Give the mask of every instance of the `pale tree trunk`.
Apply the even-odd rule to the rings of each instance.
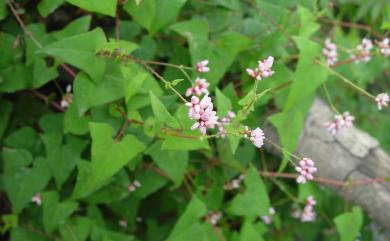
[[[317,98],[315,101],[305,122],[304,129],[301,135],[296,152],[298,156],[311,158],[315,163],[319,170],[316,176],[343,181],[350,180],[357,180],[382,177],[390,177],[390,157],[384,150],[380,148],[378,141],[366,133],[354,127],[348,129],[338,135],[334,136],[329,133],[324,125],[325,122],[332,120],[334,114],[326,104],[321,100]],[[332,187],[337,193],[348,198],[353,202],[362,206],[373,219],[379,224],[390,231],[390,182],[374,182],[363,185],[357,185],[349,188],[343,187]],[[268,138],[278,143],[278,139],[275,129],[268,124],[265,128],[265,133]],[[272,146],[266,143],[266,148],[273,153],[281,154]],[[389,132],[390,130],[382,130]]]

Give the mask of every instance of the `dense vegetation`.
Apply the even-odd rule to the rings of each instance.
[[[310,107],[317,95],[327,102],[335,113],[335,119],[323,124],[334,135],[341,135],[353,125],[368,132],[380,141],[383,148],[390,149],[388,95],[390,46],[387,38],[390,31],[390,4],[386,1],[340,0],[46,0],[0,0],[0,130],[1,156],[0,194],[1,234],[5,240],[20,241],[62,240],[67,241],[106,241],[149,240],[190,241],[335,240],[347,241],[376,239],[370,227],[372,222],[362,209],[345,198],[335,195],[326,183],[317,184],[315,160],[293,154]],[[280,145],[269,140],[263,130],[265,125],[274,125],[279,136]],[[264,144],[282,150],[283,157],[274,156],[265,150]]]

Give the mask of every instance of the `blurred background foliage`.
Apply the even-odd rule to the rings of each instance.
[[[307,69],[303,60],[318,58],[325,38],[330,38],[339,46],[339,60],[351,58],[348,50],[355,48],[364,37],[380,40],[390,33],[390,5],[389,1],[341,0],[127,0],[0,0],[0,114],[1,162],[0,195],[3,238],[12,241],[71,240],[115,241],[128,240],[238,240],[242,241],[269,240],[376,240],[369,217],[327,188],[313,183],[298,186],[294,181],[258,177],[256,169],[295,171],[281,160],[243,140],[234,148],[234,139],[191,142],[187,140],[165,135],[161,130],[167,120],[188,129],[192,124],[182,103],[154,77],[140,66],[130,61],[124,68],[118,60],[96,56],[99,51],[114,52],[118,49],[143,61],[157,61],[192,67],[198,60],[209,59],[211,71],[203,75],[211,83],[212,97],[220,90],[217,100],[218,114],[224,109],[240,110],[239,101],[252,89],[253,81],[245,72],[245,68],[270,55],[275,57],[275,75],[257,85],[259,93],[271,87],[271,93],[261,98],[244,124],[253,127],[271,122],[278,130],[283,146],[290,151],[294,151],[306,114],[316,94],[326,99],[321,85],[325,80],[333,101],[340,111],[347,110],[356,117],[356,125],[378,139],[384,149],[390,150],[389,110],[378,112],[375,103],[343,84],[336,76]],[[338,72],[374,95],[389,90],[389,59],[376,55],[369,63],[351,63],[336,67]],[[314,223],[303,223],[291,217],[293,203],[301,205],[310,194],[316,197],[318,218]],[[246,173],[245,186],[234,192],[224,192],[223,184],[242,173]],[[169,81],[184,78],[181,70],[157,65],[154,69]],[[74,101],[63,114],[58,106],[70,83],[73,88]],[[204,221],[207,212],[218,210],[223,212],[222,220],[216,227]],[[266,215],[271,205],[277,210],[271,225],[264,224],[258,216]],[[126,122],[124,117],[132,119],[119,144],[113,139]],[[135,180],[140,181],[141,187],[134,192],[128,192],[127,187]],[[190,85],[183,80],[174,87],[183,94]],[[31,197],[42,192],[42,207],[32,203]],[[26,32],[20,27],[14,14],[26,25]],[[70,71],[63,68],[63,64],[69,64]],[[15,7],[15,13],[10,11],[9,4]]]

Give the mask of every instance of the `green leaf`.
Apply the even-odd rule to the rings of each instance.
[[[53,12],[65,2],[65,0],[42,0],[38,5],[37,7],[39,12],[43,17],[47,17],[49,15]]]
[[[43,212],[43,222],[45,229],[49,234],[55,231],[60,224],[64,224],[70,216],[78,207],[78,203],[73,201],[69,201],[59,202],[59,194],[55,192],[46,192],[42,194]]]
[[[65,116],[61,113],[50,113],[42,116],[39,121],[39,126],[44,133],[54,132],[61,133],[63,132],[63,116]]]
[[[151,91],[149,93],[153,111],[156,121],[161,123],[162,124],[167,125],[174,128],[180,128],[180,126],[176,119],[170,114],[164,105],[155,94]]]
[[[8,14],[6,2],[5,0],[0,0],[0,20],[2,20],[7,17]]]
[[[99,13],[113,17],[115,17],[116,13],[117,4],[118,0],[114,0],[94,1],[88,0],[65,0],[68,2],[83,9],[90,11]]]
[[[178,15],[180,10],[186,2],[188,0],[172,0],[168,1],[160,0],[143,0],[141,4],[134,1],[128,1],[124,6],[124,10],[128,12],[134,19],[138,23],[149,31],[150,34],[154,35],[158,31],[171,23],[175,20]]]
[[[27,66],[18,64],[16,64],[0,70],[1,81],[0,84],[0,92],[2,92],[11,93],[16,91],[25,89],[31,86],[32,84],[32,80],[31,76],[33,76],[33,66],[31,65]]]
[[[11,230],[11,240],[14,241],[27,241],[25,240],[32,241],[50,241],[51,239],[44,237],[41,235],[27,229],[24,229],[20,227],[12,229]]]
[[[172,81],[171,84],[172,86],[176,86],[177,85],[181,82],[185,80],[183,79],[176,79]]]
[[[77,104],[78,114],[81,115],[85,113],[89,108],[99,106],[119,99],[124,97],[124,81],[123,74],[122,70],[124,67],[119,66],[114,63],[110,61],[107,63],[107,67],[106,72],[102,81],[97,83],[90,79],[86,74],[82,73],[78,74],[75,80],[74,87],[74,91],[75,101]]]
[[[139,73],[134,73],[133,77],[130,79],[126,79],[125,84],[124,82],[125,93],[125,97],[126,103],[134,96],[135,96],[140,89],[143,83],[146,79],[148,75],[146,73],[138,72]],[[124,71],[126,71],[133,73],[130,68],[125,68]],[[128,76],[131,76],[131,74],[129,73],[125,74]]]
[[[202,139],[199,135],[199,139],[186,138],[182,137],[172,136],[167,136],[164,141],[162,147],[163,150],[173,150],[180,151],[180,150],[184,151],[189,150],[210,149],[210,147],[207,139]]]
[[[245,181],[246,191],[242,194],[237,194],[235,198],[233,199],[230,207],[229,212],[234,215],[241,215],[251,217],[256,217],[262,215],[267,215],[270,207],[270,202],[266,188],[256,169],[251,165],[245,177],[244,183]]]
[[[1,108],[0,115],[0,139],[1,139],[8,125],[9,119],[10,121],[10,117],[12,110],[13,106],[11,102],[4,100],[0,100],[0,110]]]
[[[123,139],[119,142],[113,140],[112,137],[113,132],[112,127],[106,124],[94,123],[90,123],[90,129],[92,140],[92,159],[89,173],[84,173],[80,176],[75,188],[73,196],[79,198],[87,196],[102,186],[133,158],[145,149],[145,145],[132,135],[125,135]]]
[[[304,37],[309,37],[317,31],[320,27],[320,25],[316,23],[317,19],[312,12],[308,9],[301,6],[298,6],[298,10],[300,17],[301,26],[299,30],[299,36]]]
[[[1,217],[2,222],[2,226],[0,228],[0,234],[3,235],[9,230],[12,228],[17,228],[18,226],[18,216],[13,214],[3,214]]]
[[[171,177],[174,182],[176,187],[180,186],[183,180],[183,178],[187,170],[188,162],[189,158],[188,157],[188,152],[182,151],[173,151],[161,150],[162,144],[162,140],[154,143],[151,147],[149,147],[146,153],[151,156],[154,161],[159,167]]]
[[[232,109],[232,105],[230,99],[225,96],[217,87],[216,90],[216,98],[218,114],[219,117],[223,117],[227,115],[228,111],[231,111]]]
[[[196,241],[205,239],[201,237],[204,235],[200,226],[199,221],[202,217],[206,215],[207,209],[204,203],[194,196],[191,201],[188,205],[176,224],[175,225],[167,240],[173,240],[177,241],[182,240],[192,240]]]
[[[96,56],[97,47],[102,45],[102,44],[106,43],[106,39],[104,33],[100,28],[96,28],[95,30],[85,33],[66,38],[59,41],[46,46],[38,51],[40,53],[44,53],[58,58],[86,72],[90,76],[92,80],[98,83],[102,80],[105,70],[105,60]]]
[[[238,54],[240,52],[251,46],[252,40],[241,34],[234,32],[226,32],[218,36],[218,38],[210,42],[208,38],[209,30],[208,22],[204,20],[196,19],[176,23],[171,28],[182,36],[186,37],[189,44],[189,48],[191,55],[192,65],[194,66],[198,61],[206,59],[210,61],[209,66],[212,71],[204,74],[212,86],[217,85],[220,80],[229,69],[234,60]]]
[[[316,57],[318,57],[322,49],[320,45],[305,38],[301,37],[293,37],[300,51],[299,57],[299,61],[295,72],[293,77],[293,81],[284,110],[289,110],[300,101],[304,99],[308,96],[314,93],[317,88],[326,80],[328,72],[325,68],[320,65],[316,63]]]
[[[263,239],[250,220],[246,219],[241,229],[240,236],[240,241],[263,241]]]
[[[83,241],[87,240],[88,237],[92,227],[92,223],[88,218],[84,217],[76,217],[75,219],[69,220],[71,222],[68,222],[59,226],[59,230],[62,238],[65,241],[72,241],[76,240],[79,241]]]
[[[62,29],[57,31],[51,32],[50,34],[54,39],[59,40],[63,39],[84,33],[88,31],[91,23],[91,16],[85,16],[77,18],[68,24]]]
[[[21,212],[24,207],[30,202],[32,197],[36,194],[40,192],[46,186],[48,182],[51,177],[49,168],[47,166],[46,161],[42,158],[38,158],[34,160],[32,169],[20,166],[20,168],[16,170],[15,164],[13,164],[14,168],[13,172],[7,172],[4,176],[4,183],[5,189],[12,204],[13,212],[17,214]],[[11,156],[7,155],[8,156],[3,156],[5,162],[15,161]],[[31,161],[25,160],[18,158],[17,161],[27,163]],[[19,156],[17,157],[21,157],[18,151],[13,154]],[[10,168],[6,168],[10,171]]]
[[[67,139],[67,143],[63,146],[63,138],[62,133],[46,133],[41,136],[44,143],[47,155],[47,161],[56,182],[58,190],[60,190],[62,185],[68,178],[76,165],[76,161],[79,160],[81,153],[86,146],[87,142],[76,137],[69,136]]]
[[[82,135],[88,133],[89,129],[89,128],[88,124],[92,117],[88,116],[80,116],[78,115],[77,106],[76,100],[74,99],[65,113],[64,120],[64,132],[65,134],[69,133],[77,135]]]
[[[363,213],[360,207],[356,206],[354,207],[353,207],[351,212],[348,212],[340,215],[335,218],[334,221],[336,225],[336,228],[340,238],[340,241],[355,241],[359,234],[359,232],[363,223]]]
[[[301,101],[299,106],[297,106],[289,110],[274,114],[268,118],[272,125],[276,128],[279,138],[281,145],[289,152],[294,152],[299,140],[299,138],[303,128],[305,119],[313,100],[314,95]],[[284,158],[279,168],[279,172],[280,171],[284,170],[288,162],[288,158],[290,158],[290,154],[284,153],[283,152]]]
[[[159,190],[160,189],[168,183],[167,179],[158,174],[155,173],[151,171],[143,171],[143,172],[137,175],[136,176],[136,180],[137,180],[141,183],[142,187],[143,188],[138,188],[134,193],[134,197],[135,197],[139,199],[143,199]]]
[[[5,147],[2,151],[2,155],[4,162],[3,166],[4,170],[3,170],[5,174],[10,175],[11,175],[17,172],[22,168],[27,166],[31,164],[33,159],[31,153],[24,149],[10,149]]]
[[[107,51],[112,52],[117,51],[121,54],[123,54],[127,55],[131,53],[138,48],[138,45],[128,41],[120,40],[110,39],[110,42],[105,43],[99,46],[98,47],[96,51]]]
[[[40,146],[41,144],[39,141],[39,136],[36,132],[35,130],[30,127],[26,126],[19,129],[13,132],[4,140],[4,144],[6,147],[17,148],[21,148],[29,150],[31,153],[35,153]]]

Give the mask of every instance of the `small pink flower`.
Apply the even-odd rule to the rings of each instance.
[[[353,122],[355,118],[348,113],[350,112],[345,112],[341,115],[335,115],[334,119],[332,122],[328,122],[324,125],[326,125],[329,132],[333,135],[335,135],[339,133],[346,128],[351,127],[353,126]]]
[[[378,109],[380,110],[383,108],[381,107],[386,107],[388,102],[389,102],[389,95],[386,93],[380,93],[382,94],[378,94],[375,100],[377,103]]]
[[[239,177],[230,181],[225,183],[224,186],[224,190],[230,191],[235,189],[239,189],[242,181],[245,179],[245,175],[243,174],[242,173]]]
[[[210,223],[210,224],[214,225],[219,224],[217,223],[221,220],[222,216],[222,212],[218,211],[212,212],[214,211],[209,211],[205,217],[206,222]]]
[[[356,61],[357,62],[367,62],[371,59],[370,54],[372,47],[373,49],[373,44],[371,40],[367,38],[363,38],[361,44],[356,47],[357,52],[357,56],[353,55],[352,56],[353,58],[357,58]]]
[[[33,196],[31,201],[34,203],[35,203],[39,206],[41,206],[42,202],[42,198],[40,193],[38,193],[34,196]]]
[[[62,108],[68,108],[70,104],[73,100],[73,94],[71,93],[72,87],[73,86],[69,85],[66,88],[66,93],[62,96],[62,100],[61,100],[60,104]]]
[[[128,223],[125,219],[121,219],[118,223],[120,227],[121,226],[122,228],[126,228],[124,229],[128,228]]]
[[[355,118],[355,117],[352,116],[348,113],[350,112],[344,112],[342,116],[343,118],[345,127],[351,127],[353,126],[353,122]]]
[[[261,74],[260,74],[258,69],[257,68],[253,70],[249,68],[246,68],[246,71],[248,74],[249,75],[256,79],[257,80],[261,80]]]
[[[225,125],[226,125],[230,124],[231,120],[237,115],[234,112],[230,111],[229,111],[225,117],[219,120],[217,124],[219,133],[219,136],[222,138],[226,138],[226,132]]]
[[[274,73],[275,72],[271,70],[274,60],[275,59],[271,56],[268,57],[268,58],[262,61],[258,61],[258,68],[261,74],[261,76],[265,78],[268,77],[272,76]]]
[[[275,209],[272,207],[270,207],[269,210],[269,215],[261,216],[262,221],[266,224],[268,225],[271,224],[273,216],[275,215]]]
[[[141,183],[139,181],[135,180],[130,184],[128,186],[128,192],[133,192],[139,188],[141,187]]]
[[[209,62],[208,60],[204,60],[202,61],[198,61],[200,62],[196,63],[196,70],[201,73],[209,72],[210,68],[207,66]]]
[[[316,205],[316,201],[313,196],[309,196],[306,201],[306,205],[304,208],[302,213],[301,214],[301,222],[311,222],[315,221],[316,217],[316,214],[314,210],[314,206]]]
[[[323,48],[323,53],[327,60],[327,65],[330,66],[335,64],[338,59],[337,46],[333,43],[331,41],[328,37],[325,42],[325,48]]]
[[[244,132],[244,136],[250,140],[256,147],[261,148],[264,144],[264,138],[265,140],[264,132],[258,127],[254,130],[250,130],[249,127],[246,126]]]
[[[195,86],[188,88],[185,94],[187,96],[194,95],[200,96],[202,93],[207,94],[209,93],[208,88],[209,84],[206,80],[206,79],[201,78],[197,77],[195,81]]]
[[[275,72],[271,70],[274,60],[275,59],[271,56],[268,57],[268,58],[262,61],[258,61],[258,67],[254,69],[246,68],[246,72],[251,76],[257,80],[261,80],[262,78],[266,78],[272,76],[274,73]]]
[[[390,56],[390,39],[388,38],[386,38],[381,41],[377,43],[381,53],[386,56]]]
[[[206,94],[199,103],[199,98],[193,96],[191,100],[191,103],[186,103],[186,106],[190,107],[189,108],[189,118],[197,121],[191,128],[192,130],[197,129],[199,129],[202,134],[206,134],[207,128],[214,128],[215,126],[218,122],[218,116],[217,116],[215,111],[213,111],[213,103],[211,102],[211,98]]]
[[[309,179],[310,180],[314,179],[313,174],[317,172],[317,168],[314,166],[314,162],[310,159],[308,158],[304,158],[298,162],[299,166],[295,167],[296,171],[300,174],[297,179],[297,183],[305,184]]]

